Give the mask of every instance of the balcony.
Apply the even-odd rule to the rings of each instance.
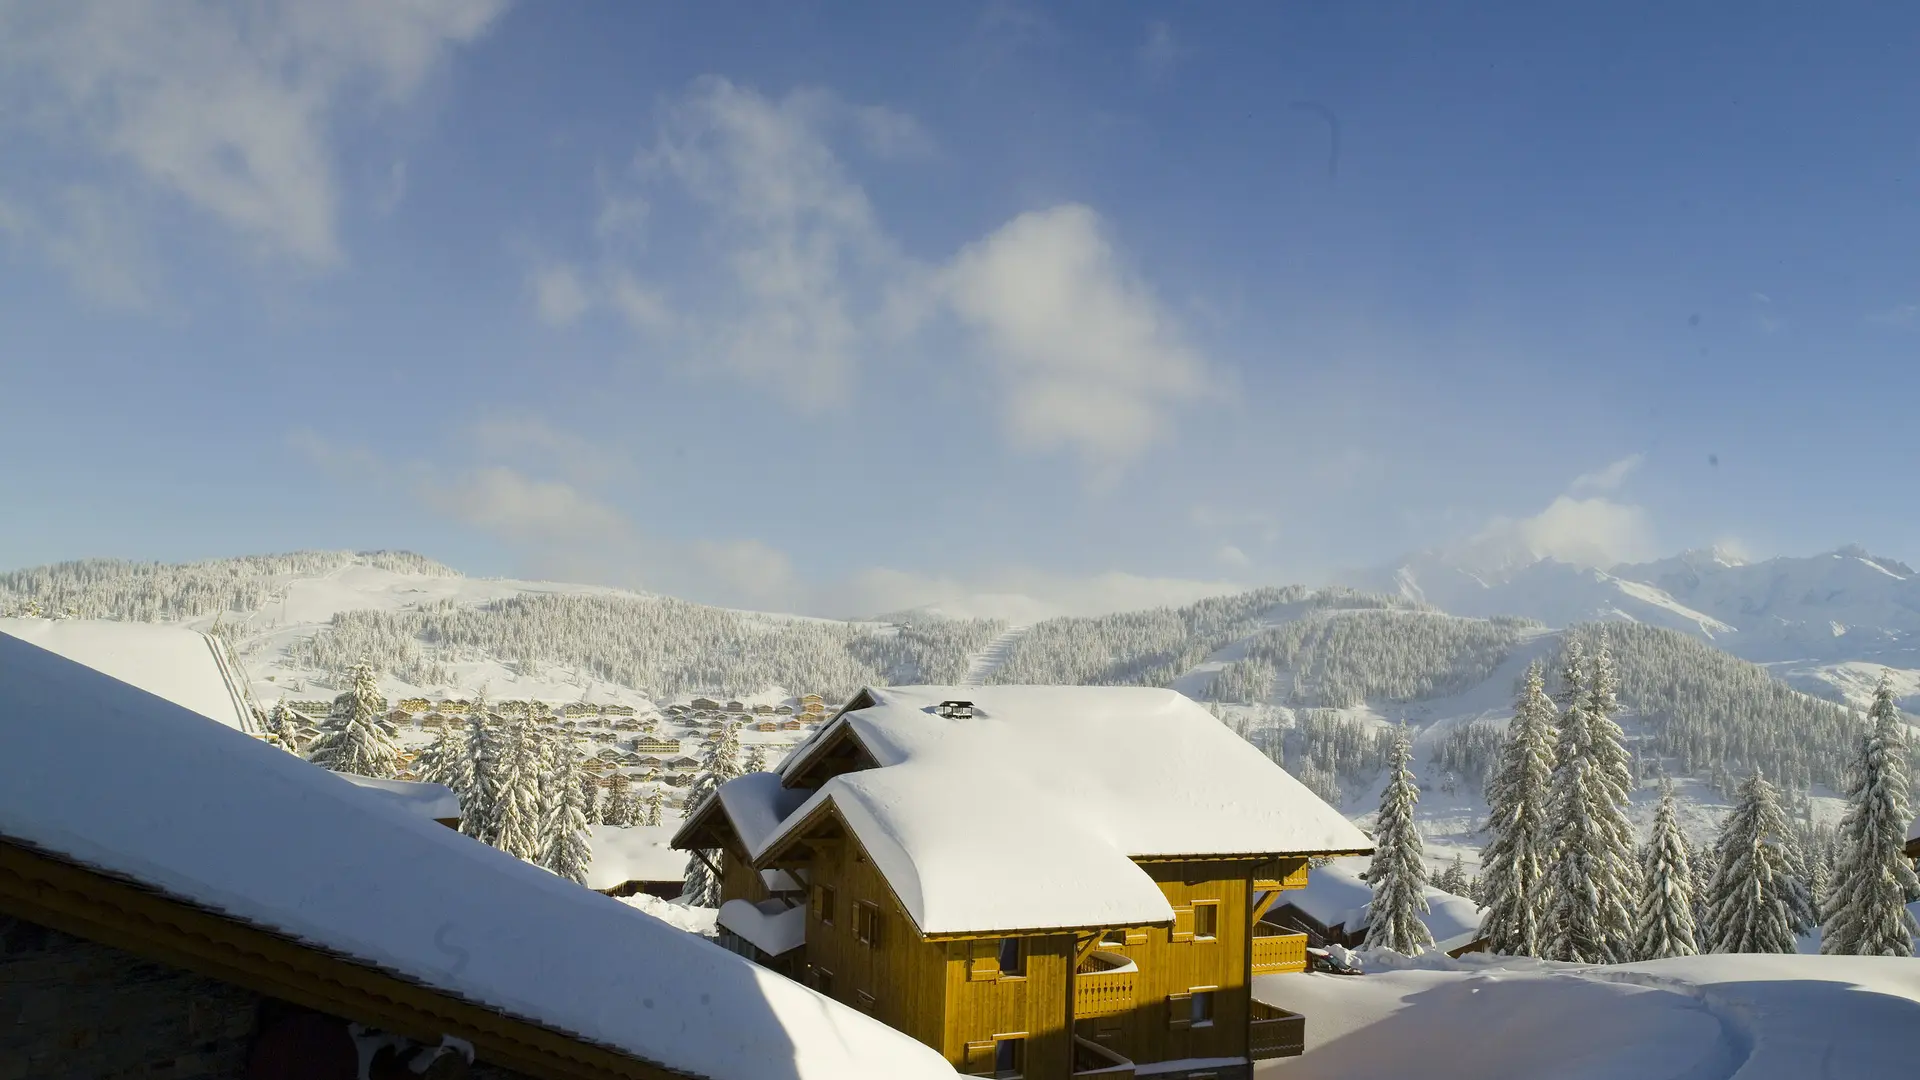
[[[1256,1061],[1281,1057],[1298,1056],[1304,1052],[1305,1017],[1254,1000],[1251,1004],[1249,1031],[1249,1057]]]
[[[1075,1035],[1073,1048],[1072,1077],[1100,1077],[1104,1080],[1133,1080],[1135,1073],[1134,1063],[1097,1043]]]
[[[1082,962],[1076,972],[1074,983],[1074,1017],[1078,1019],[1119,1014],[1131,1011],[1135,1004],[1135,990],[1138,968],[1131,960],[1112,952],[1094,951]]]
[[[1305,971],[1307,935],[1285,931],[1271,924],[1263,922],[1255,925],[1252,943],[1252,973],[1256,975]]]

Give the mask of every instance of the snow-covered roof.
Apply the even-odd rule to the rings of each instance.
[[[392,801],[252,738],[8,635],[0,635],[0,835],[450,994],[677,1070],[715,1078],[950,1077],[953,1071],[938,1053],[864,1015],[691,935],[393,805]],[[18,717],[56,715],[60,723],[20,723]]]
[[[800,947],[805,941],[806,907],[789,907],[777,900],[767,900],[756,904],[739,898],[722,904],[717,917],[718,925],[733,932],[770,956],[778,956]]]
[[[342,778],[362,788],[380,793],[408,812],[429,820],[442,821],[459,819],[461,811],[457,795],[443,784],[387,779],[379,779],[344,773],[336,773]]]
[[[807,800],[809,792],[782,787],[780,776],[770,771],[745,774],[727,782],[718,788],[719,802],[740,838],[749,851],[757,854],[790,814]]]
[[[597,890],[611,889],[631,881],[660,882],[684,880],[689,856],[686,852],[672,850],[669,845],[675,826],[637,826],[625,827],[596,824],[591,827],[592,858],[588,872],[587,887]]]
[[[246,679],[221,641],[209,635],[174,625],[98,620],[22,618],[0,618],[0,631],[87,666],[227,726],[253,734],[257,729]]]
[[[1279,903],[1291,905],[1328,929],[1343,928],[1351,933],[1365,926],[1373,894],[1371,888],[1360,876],[1366,861],[1349,859],[1310,869],[1305,888],[1282,893]],[[1430,909],[1422,918],[1437,946],[1448,951],[1470,944],[1478,935],[1482,912],[1471,900],[1428,886],[1424,892]]]
[[[769,853],[826,803],[848,824],[923,933],[1147,924],[1172,920],[1163,892],[1133,860],[1142,857],[1304,854],[1371,850],[1367,836],[1189,698],[1169,690],[1148,688],[974,686],[867,689],[868,706],[846,710],[829,726],[848,729],[880,766],[835,776],[792,812],[764,842],[747,841],[753,858]],[[941,701],[970,700],[971,718],[940,716]],[[832,733],[822,732],[811,748],[827,747]],[[786,777],[802,776],[803,762],[784,769]]]

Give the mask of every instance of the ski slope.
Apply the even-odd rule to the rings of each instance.
[[[1020,640],[1026,636],[1030,629],[1030,625],[1019,625],[1009,627],[997,635],[978,651],[969,656],[967,669],[961,681],[963,685],[982,685],[996,671],[1004,665]]]

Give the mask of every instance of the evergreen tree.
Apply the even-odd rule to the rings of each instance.
[[[1382,795],[1375,838],[1375,850],[1366,877],[1373,894],[1368,914],[1367,944],[1409,955],[1418,955],[1434,944],[1430,932],[1420,917],[1430,910],[1423,890],[1427,884],[1422,841],[1413,818],[1419,795],[1410,769],[1411,745],[1404,725],[1396,730],[1392,753],[1390,778]]]
[[[336,698],[326,729],[309,751],[308,760],[323,768],[375,778],[391,779],[397,770],[397,751],[394,731],[385,717],[386,701],[378,692],[377,675],[371,663],[361,662],[349,671],[350,688]]]
[[[580,782],[582,773],[577,756],[567,749],[556,767],[555,786],[557,801],[545,825],[541,865],[559,876],[583,885],[587,883],[587,872],[592,860],[590,823],[586,810],[585,789]]]
[[[611,792],[606,804],[603,819],[605,824],[620,827],[630,827],[638,822],[638,812],[631,781],[623,774],[616,774],[613,779]]]
[[[1568,645],[1566,705],[1559,732],[1553,787],[1552,814],[1555,858],[1548,880],[1547,958],[1586,963],[1608,963],[1626,960],[1632,948],[1631,906],[1635,879],[1631,827],[1624,814],[1628,783],[1618,729],[1606,712],[1613,708],[1611,664],[1604,638],[1592,663],[1587,663],[1577,640]]]
[[[1774,788],[1757,769],[1741,785],[1738,804],[1723,824],[1716,847],[1717,869],[1712,885],[1708,944],[1715,953],[1793,953],[1796,947],[1794,925],[1806,918],[1809,907],[1802,883],[1794,876],[1784,841],[1789,827]]]
[[[766,751],[764,745],[757,743],[747,746],[745,760],[743,766],[743,773],[755,773],[767,770]]]
[[[1537,659],[1529,668],[1510,723],[1498,770],[1488,787],[1489,827],[1495,837],[1483,852],[1479,900],[1488,910],[1482,924],[1492,952],[1539,957],[1545,947],[1546,875],[1552,864],[1552,836],[1550,823],[1554,705],[1545,693],[1543,667]]]
[[[1903,854],[1906,829],[1912,818],[1908,795],[1909,773],[1904,733],[1905,724],[1896,706],[1889,677],[1882,673],[1868,717],[1872,728],[1864,735],[1849,780],[1846,810],[1840,825],[1841,857],[1832,874],[1831,893],[1823,909],[1822,953],[1913,957],[1916,925],[1905,904],[1920,898],[1913,862]]]
[[[505,719],[504,751],[494,794],[493,810],[494,846],[527,861],[536,861],[540,855],[544,819],[541,786],[543,748],[538,734],[529,720],[523,715]]]
[[[1718,861],[1714,846],[1707,846],[1690,849],[1691,869],[1691,891],[1696,947],[1702,952],[1711,951],[1709,932],[1711,922],[1713,881],[1717,873]]]
[[[657,783],[649,785],[649,789],[643,805],[640,825],[656,827],[662,825],[662,808],[664,797],[661,787]]]
[[[1467,897],[1472,889],[1461,856],[1456,853],[1451,864],[1434,879],[1433,884],[1438,889],[1456,896]]]
[[[461,832],[491,846],[497,842],[496,809],[504,747],[498,728],[491,722],[484,698],[477,698],[468,714],[457,765],[449,779],[449,787],[453,789],[461,805]]]
[[[604,815],[602,803],[603,789],[598,778],[591,772],[583,767],[578,770],[582,794],[583,808],[589,822],[601,822]]]
[[[1641,855],[1641,885],[1634,942],[1634,958],[1644,960],[1697,954],[1692,895],[1692,873],[1687,842],[1677,823],[1671,784],[1663,785],[1661,801],[1656,812],[1651,836]]]
[[[719,787],[728,781],[743,775],[738,725],[728,725],[714,744],[703,756],[701,769],[690,789],[686,805],[689,812],[717,794]],[[685,888],[690,904],[703,907],[717,907],[719,902],[719,882],[707,865],[709,861],[717,865],[722,853],[716,850],[703,852],[707,859],[690,858]]]

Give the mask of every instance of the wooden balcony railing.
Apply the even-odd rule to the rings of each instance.
[[[1132,1080],[1135,1076],[1135,1066],[1133,1062],[1097,1043],[1076,1035],[1073,1046],[1072,1077],[1099,1077],[1103,1080]]]
[[[1304,1016],[1255,1001],[1251,1005],[1249,1029],[1249,1056],[1253,1061],[1299,1055],[1304,1052],[1305,1020]]]
[[[1305,934],[1287,932],[1266,923],[1256,924],[1252,944],[1252,971],[1255,975],[1304,971],[1306,967],[1306,954],[1307,938]]]
[[[1112,1015],[1131,1011],[1135,1004],[1135,991],[1138,969],[1132,962],[1114,953],[1095,951],[1082,962],[1075,976],[1074,1015],[1076,1019]]]

